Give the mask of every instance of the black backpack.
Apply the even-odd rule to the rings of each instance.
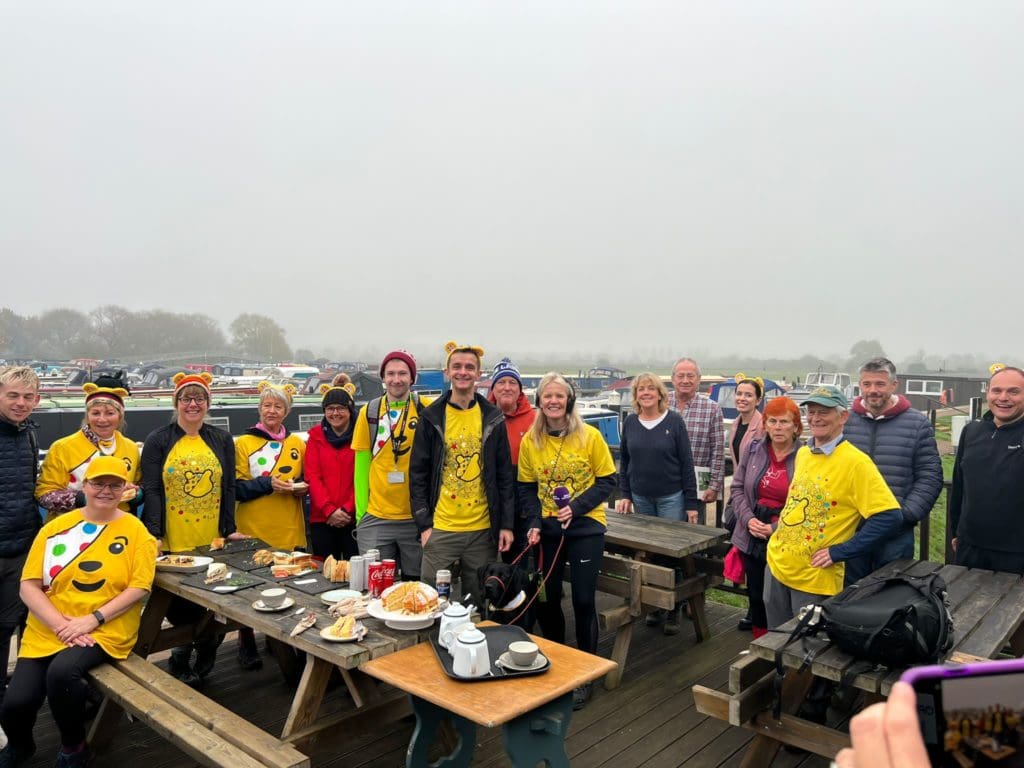
[[[840,649],[860,660],[860,664],[852,665],[844,677],[849,678],[874,666],[897,667],[941,661],[953,645],[953,624],[944,580],[935,572],[925,576],[912,576],[899,573],[866,577],[821,604],[803,608],[797,626],[775,654],[778,687],[785,672],[782,662],[783,651],[794,642],[823,632]],[[799,671],[804,671],[813,661],[818,651],[805,646],[805,655]]]

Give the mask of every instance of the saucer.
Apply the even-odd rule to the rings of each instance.
[[[518,665],[511,661],[510,653],[506,651],[498,659],[496,663],[500,666],[513,671],[536,671],[548,664],[548,660],[543,654],[539,653],[531,665],[525,666]]]
[[[251,607],[257,611],[266,612],[276,612],[288,609],[295,605],[295,599],[288,597],[286,597],[282,604],[276,607],[270,607],[265,605],[262,600],[258,600],[253,603]]]
[[[351,636],[347,637],[341,637],[331,634],[331,626],[323,628],[320,632],[320,637],[326,641],[339,643],[356,642],[361,641],[368,633],[368,629],[363,625],[357,621],[355,633]]]

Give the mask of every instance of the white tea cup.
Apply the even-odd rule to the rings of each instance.
[[[270,588],[260,592],[260,597],[263,604],[266,608],[276,608],[281,607],[284,603],[286,598],[287,592],[284,588]]]
[[[535,661],[539,652],[539,648],[535,643],[527,641],[514,641],[508,647],[509,656],[513,664],[522,667],[530,667]]]

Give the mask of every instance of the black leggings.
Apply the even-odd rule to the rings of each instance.
[[[69,748],[76,747],[86,739],[84,716],[87,697],[87,683],[84,673],[98,665],[112,659],[98,644],[90,647],[73,646],[45,658],[19,658],[3,702],[0,723],[10,742],[16,746],[32,745],[32,731],[44,698],[48,699],[51,712],[60,732],[62,745]]]
[[[749,599],[750,617],[753,627],[764,628],[768,627],[764,595],[765,569],[767,565],[766,560],[758,559],[740,550],[740,554],[744,569]]]
[[[570,575],[577,647],[583,651],[596,654],[598,637],[598,620],[596,608],[596,587],[604,550],[604,532],[598,534],[573,537],[542,535],[543,570],[546,575],[551,568],[551,573],[545,586],[546,602],[541,602],[538,598],[536,615],[544,637],[559,643],[565,643],[565,620],[561,605],[564,571],[567,560],[571,564]],[[565,540],[557,560],[553,562],[559,542]]]

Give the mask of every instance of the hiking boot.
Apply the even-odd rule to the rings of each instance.
[[[247,631],[243,629],[239,631],[238,642],[239,642],[237,659],[239,665],[243,670],[252,671],[258,670],[262,668],[263,662],[258,651],[254,634],[251,630]]]
[[[84,743],[79,749],[73,752],[65,752],[63,748],[58,752],[56,763],[56,768],[84,768],[88,765],[91,755],[87,746]]]
[[[678,613],[673,612],[667,619],[662,629],[664,635],[671,636],[679,634],[681,630],[681,625]]]
[[[34,755],[36,748],[34,741],[30,740],[27,743],[19,745],[9,742],[0,752],[0,768],[14,768],[28,763]]]
[[[646,615],[645,622],[647,626],[657,626],[665,622],[668,613],[663,609],[656,609]]]
[[[592,694],[592,683],[587,683],[574,689],[572,694],[573,702],[573,710],[576,711],[583,709]]]
[[[217,649],[223,640],[223,635],[213,637],[203,637],[195,641],[194,645],[196,649],[196,659],[194,667],[195,674],[202,679],[206,678],[212,671],[216,662]]]

